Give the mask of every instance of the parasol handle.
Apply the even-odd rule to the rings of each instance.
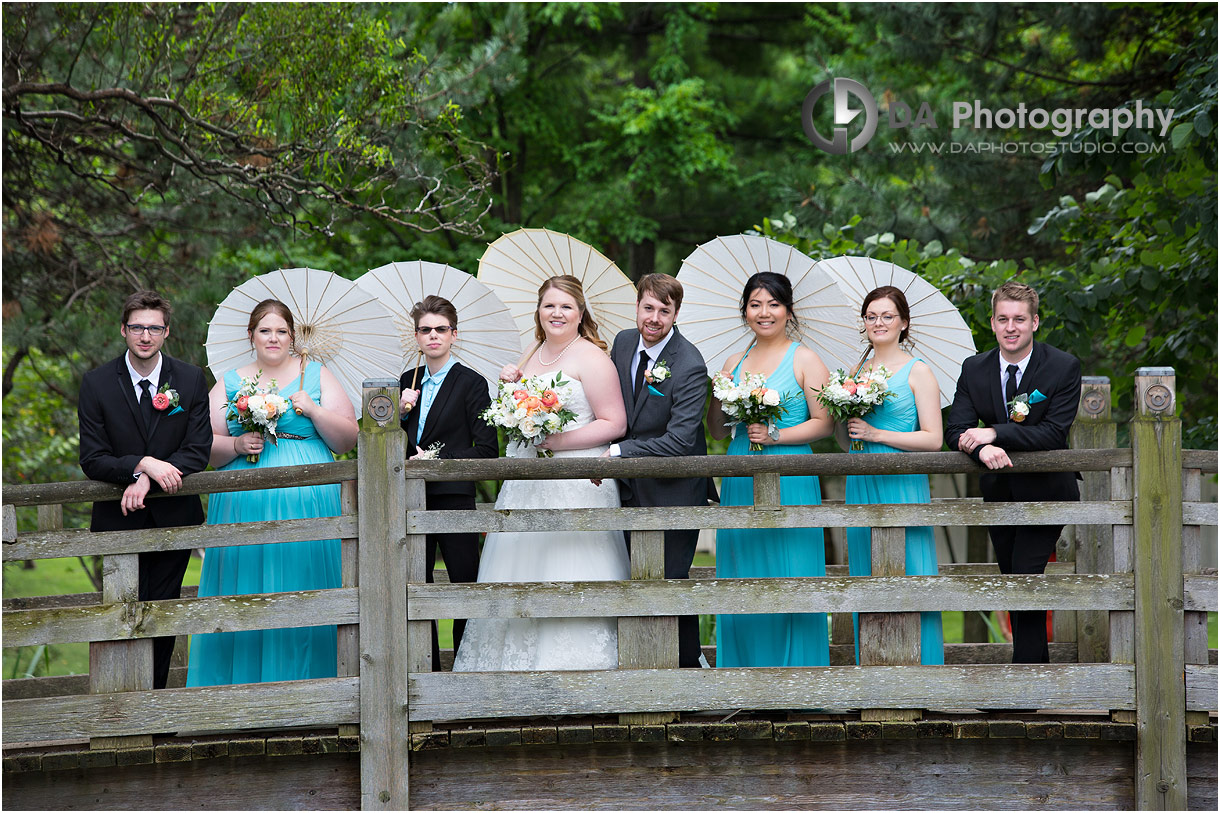
[[[871,343],[864,351],[860,359],[851,372],[850,377],[854,378],[860,371],[872,350]]]
[[[298,388],[303,390],[304,386],[304,377],[307,361],[308,349],[300,351],[299,353],[301,361],[300,367]],[[303,411],[299,408],[294,407],[294,410],[297,415],[303,415]]]
[[[414,390],[417,389],[417,383],[420,366],[420,362],[422,359],[422,351],[418,351],[416,355],[413,365],[412,377],[410,389]],[[410,412],[410,407],[405,411]]]
[[[523,369],[525,365],[540,348],[542,346],[542,342],[537,342],[529,352],[524,355],[518,363],[517,366],[519,369]]]

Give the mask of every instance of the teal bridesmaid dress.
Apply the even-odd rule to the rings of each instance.
[[[334,677],[337,672],[337,632],[335,626],[304,626],[295,628],[200,634],[191,637],[187,686],[204,686]],[[212,548],[205,551],[199,593],[199,597],[268,593],[341,587],[340,540],[323,540]],[[218,493],[209,496],[207,519],[209,525],[270,520],[328,517],[341,514],[338,484]],[[309,419],[291,410],[278,422],[279,444],[266,443],[257,463],[250,464],[242,454],[221,469],[236,470],[333,462],[334,456]],[[286,397],[301,386],[320,404],[321,396],[321,363],[308,363],[302,377],[279,391]],[[227,396],[231,399],[241,382],[235,370],[224,375]],[[229,421],[229,431],[234,437],[243,433],[235,421]]]
[[[846,478],[846,504],[926,504],[931,501],[927,474],[873,475],[850,476]],[[864,418],[874,428],[891,431],[906,432],[919,430],[919,421],[914,395],[909,384],[910,372],[916,358],[891,376],[888,389],[895,394]],[[907,575],[936,575],[938,571],[935,543],[931,526],[906,528],[905,571]],[[921,664],[939,665],[944,663],[942,622],[940,612],[922,612],[921,617]],[[849,571],[852,576],[871,576],[871,528],[847,528]],[[903,451],[884,444],[865,441],[862,450],[850,453],[863,454]],[[859,664],[859,639],[858,614],[853,613],[856,643],[856,660]]]
[[[829,645],[827,617],[825,613],[771,613],[743,615],[717,615],[717,666],[829,666]],[[806,577],[825,576],[824,538],[822,528],[785,528],[781,529],[720,529],[716,535],[717,578]],[[786,412],[776,424],[781,428],[797,425],[809,419],[807,399],[795,377],[793,361],[798,343],[792,343],[776,371],[767,378],[767,386],[780,392]],[[810,476],[781,477],[781,504],[786,505],[821,505],[819,479]],[[727,453],[731,455],[777,455],[810,454],[810,445],[766,445],[761,452],[750,452],[745,423],[739,425]],[[753,504],[753,478],[749,477],[723,478],[720,503],[728,507]],[[741,364],[734,371],[734,379],[740,382]]]

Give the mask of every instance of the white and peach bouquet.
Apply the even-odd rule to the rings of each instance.
[[[497,396],[480,417],[490,425],[503,430],[508,441],[535,447],[549,436],[563,431],[564,427],[575,420],[576,414],[567,406],[572,394],[570,383],[559,373],[552,377],[543,375],[523,378],[520,382],[501,382]],[[538,450],[540,456],[553,457],[551,450]]]
[[[766,424],[769,428],[787,411],[782,405],[783,397],[779,392],[766,386],[766,376],[758,373],[743,372],[741,381],[737,382],[721,370],[712,377],[712,394],[721,404],[722,412],[733,421],[729,426],[734,437],[737,423],[756,424]],[[749,451],[761,451],[763,445],[751,442]]]
[[[279,394],[276,380],[272,379],[268,385],[260,387],[261,370],[253,377],[242,377],[240,385],[233,397],[228,403],[227,419],[237,421],[243,432],[257,432],[269,438],[273,445],[277,444],[276,431],[279,419],[291,408],[291,402]],[[256,463],[259,458],[258,454],[247,455],[247,462]]]
[[[834,371],[822,388],[814,390],[817,400],[825,407],[836,422],[845,423],[849,418],[866,416],[893,394],[888,388],[888,381],[892,374],[883,364],[868,370],[860,370],[854,375],[848,375],[842,367]],[[858,451],[864,448],[861,440],[851,440],[851,448]]]

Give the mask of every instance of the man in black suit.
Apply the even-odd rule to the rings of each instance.
[[[625,457],[706,455],[706,445],[703,420],[707,391],[707,369],[701,353],[674,326],[683,300],[683,288],[676,279],[664,274],[649,274],[637,284],[637,328],[621,331],[614,340],[610,356],[617,370],[627,414],[627,429],[623,439],[609,448],[608,455]],[[707,505],[709,498],[717,499],[715,488],[708,477],[668,479],[618,479],[622,505],[633,507]],[[698,537],[698,530],[666,530],[664,573],[666,579],[688,579]],[[700,667],[702,657],[697,616],[679,617],[679,666]]]
[[[400,380],[401,392],[402,427],[407,434],[407,458],[418,458],[432,447],[439,448],[435,455],[442,459],[465,458],[496,458],[499,450],[496,430],[479,417],[490,404],[488,382],[478,373],[456,361],[450,353],[457,336],[458,315],[452,303],[440,296],[427,296],[411,310],[418,344],[426,360],[425,366],[404,372]],[[427,557],[427,582],[432,583],[438,544],[451,583],[469,583],[477,580],[479,564],[479,534],[475,533],[428,534],[426,545]],[[426,510],[473,510],[475,506],[475,484],[471,482],[429,482],[426,487]],[[441,671],[436,623],[432,627],[432,670]],[[465,619],[454,619],[453,643],[456,654],[466,624]]]
[[[999,347],[965,360],[948,420],[946,441],[950,449],[960,449],[991,471],[981,476],[981,488],[985,502],[1026,501],[1079,501],[1078,475],[1074,472],[1010,474],[991,473],[1012,465],[1007,452],[1067,449],[1069,429],[1076,415],[1081,383],[1081,364],[1074,356],[1032,339],[1039,324],[1037,291],[1026,285],[1010,280],[993,293],[991,325]],[[1059,538],[1063,525],[989,526],[989,531],[1001,573],[1042,574]],[[1045,610],[1011,612],[1014,663],[1049,663]]]
[[[163,354],[160,349],[168,336],[172,309],[169,302],[154,291],[142,291],[131,295],[124,304],[120,327],[128,352],[83,376],[78,407],[81,467],[88,478],[127,486],[120,500],[93,503],[90,531],[108,531],[200,525],[205,518],[198,495],[161,497],[144,502],[151,490],[173,495],[180,489],[183,476],[206,469],[213,439],[208,416],[208,393],[202,369]],[[146,601],[179,598],[190,550],[139,553],[139,600]],[[153,639],[154,688],[165,688],[174,644],[172,635]]]

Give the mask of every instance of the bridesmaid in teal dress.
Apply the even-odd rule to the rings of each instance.
[[[742,317],[756,337],[745,353],[731,356],[722,369],[739,381],[744,372],[769,372],[766,386],[779,392],[786,411],[774,426],[738,424],[727,454],[809,454],[810,442],[830,435],[834,425],[824,408],[813,399],[812,390],[825,385],[829,375],[826,367],[813,351],[788,337],[796,328],[791,284],[785,275],[762,271],[748,279],[741,300]],[[747,666],[829,666],[828,620],[824,613],[717,615],[717,665],[724,667]],[[825,576],[824,538],[822,528],[785,528],[781,529],[722,529],[717,532],[717,576],[722,578],[807,577]],[[781,478],[782,505],[820,505],[820,485],[815,476],[790,476]],[[720,495],[722,506],[753,504],[753,477],[724,478]],[[720,403],[712,398],[707,424],[713,437],[724,438],[730,431]],[[763,444],[763,452],[749,452],[751,442]]]
[[[939,451],[943,443],[939,388],[929,365],[903,351],[910,327],[909,307],[903,291],[890,285],[875,289],[865,297],[861,310],[865,333],[873,351],[868,366],[883,365],[892,373],[888,386],[893,395],[864,418],[851,418],[838,437],[847,449],[847,439],[863,441],[863,449],[852,453],[862,454],[909,451]],[[893,475],[847,476],[846,504],[930,503],[929,479],[925,474]],[[906,575],[937,575],[936,543],[930,526],[906,528]],[[943,664],[943,632],[940,612],[922,612],[921,617],[921,664]],[[847,528],[849,571],[852,576],[871,576],[871,528]],[[853,614],[856,637],[856,659],[859,664],[859,637],[858,616]]]
[[[302,366],[300,358],[291,354],[295,335],[291,310],[276,300],[264,300],[252,310],[248,330],[257,357],[254,364],[227,372],[209,394],[213,437],[211,464],[221,470],[279,467],[334,461],[332,452],[343,453],[354,447],[358,432],[352,405],[335,376],[315,361]],[[331,677],[337,674],[337,631],[334,625],[202,634],[191,637],[187,687]],[[326,540],[209,548],[205,551],[199,596],[256,594],[341,587],[340,541]],[[207,523],[214,524],[334,516],[340,513],[338,484],[218,493],[209,497]],[[280,394],[290,399],[292,407],[277,423],[278,444],[267,443],[259,432],[243,432],[236,422],[227,421],[227,403],[240,386],[240,379],[260,373],[260,384],[278,381]],[[246,461],[251,453],[259,455],[256,463]]]

